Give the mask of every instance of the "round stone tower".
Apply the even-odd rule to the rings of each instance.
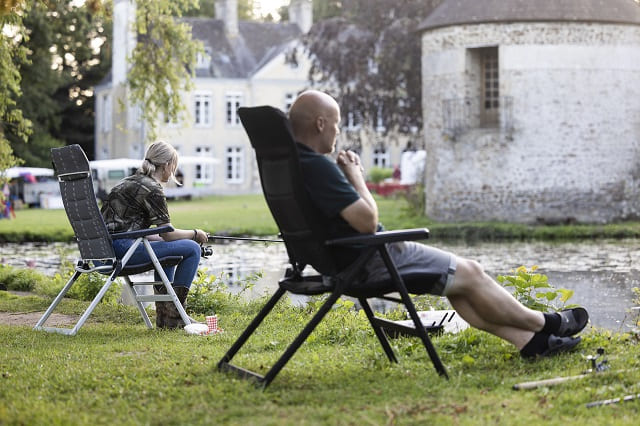
[[[446,0],[421,24],[424,125],[427,154],[426,177],[426,214],[437,221],[493,220],[532,223],[584,222],[599,223],[640,217],[640,5],[632,0]]]

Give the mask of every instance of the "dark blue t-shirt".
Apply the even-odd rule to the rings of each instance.
[[[310,196],[311,200],[326,219],[327,232],[329,239],[344,237],[359,233],[339,215],[342,210],[358,200],[360,196],[355,189],[348,181],[343,173],[337,165],[324,155],[315,152],[305,145],[297,143],[299,158],[305,186]],[[345,266],[352,262],[358,254],[358,250],[340,250],[336,257],[340,266]]]

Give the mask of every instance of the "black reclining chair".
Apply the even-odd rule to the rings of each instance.
[[[135,302],[148,328],[153,327],[142,302],[173,301],[186,325],[191,322],[161,266],[175,266],[182,260],[182,256],[170,256],[158,258],[153,251],[147,237],[173,230],[170,226],[113,234],[109,234],[97,204],[89,163],[83,150],[78,144],[51,149],[53,165],[58,178],[63,202],[67,216],[74,231],[81,258],[77,261],[74,273],[33,329],[75,335],[104,296],[114,281],[119,277],[124,277],[125,283],[124,288]],[[96,272],[108,276],[103,286],[73,328],[44,327],[45,322],[81,274]],[[117,259],[112,244],[112,240],[123,238],[136,239],[122,259]],[[140,264],[130,264],[129,260],[135,250],[142,243],[150,256],[151,262]],[[167,290],[167,295],[146,295],[138,292],[138,286],[164,285]],[[133,281],[128,277],[152,270],[156,271],[162,281],[156,282]]]
[[[218,363],[219,370],[234,371],[242,377],[255,380],[266,388],[336,302],[343,295],[357,298],[368,318],[374,331],[390,361],[398,362],[383,330],[387,329],[419,337],[422,341],[437,372],[441,375],[447,377],[446,371],[438,356],[410,298],[407,288],[420,292],[420,281],[430,277],[416,275],[410,276],[400,276],[388,252],[386,244],[401,241],[428,239],[428,229],[418,229],[381,232],[374,234],[327,240],[324,230],[317,225],[322,223],[308,195],[303,182],[296,146],[288,119],[281,110],[267,106],[249,108],[243,107],[238,110],[243,125],[255,150],[264,196],[284,240],[291,265],[279,283],[279,288],[224,356]],[[327,300],[283,354],[264,376],[231,364],[232,359],[279,300],[287,292],[305,295],[329,294]],[[368,298],[382,298],[405,304],[415,327],[405,327],[375,316],[368,302]],[[362,274],[362,268],[376,251],[380,253],[390,273],[390,280],[353,286]],[[367,247],[356,261],[346,269],[339,270],[330,247],[355,245]],[[306,265],[310,265],[322,275],[302,275]],[[399,293],[400,297],[391,297],[389,293]]]

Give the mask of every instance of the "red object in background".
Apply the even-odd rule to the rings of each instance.
[[[367,182],[366,184],[369,190],[378,194],[385,197],[389,196],[397,192],[406,192],[410,187],[410,185],[405,185],[397,183],[377,183]]]

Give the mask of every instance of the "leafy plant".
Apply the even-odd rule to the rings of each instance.
[[[241,286],[241,290],[235,295],[228,291],[228,287],[223,276],[218,276],[208,273],[207,268],[199,268],[189,292],[187,302],[187,308],[189,312],[196,314],[208,315],[224,311],[230,307],[239,305],[243,294],[247,290],[253,287],[256,281],[261,278],[262,274],[258,272],[247,276],[237,282]]]
[[[369,180],[374,183],[379,183],[388,178],[392,177],[393,169],[389,168],[372,167],[369,171]]]
[[[19,269],[6,265],[0,265],[0,282],[7,290],[20,291],[31,291],[34,287],[36,283],[44,278],[43,274],[31,269]]]
[[[513,287],[513,294],[516,299],[526,306],[532,309],[544,312],[551,312],[573,307],[577,305],[566,305],[567,302],[573,295],[575,291],[561,288],[557,289],[550,285],[547,276],[543,274],[535,273],[539,266],[535,265],[528,269],[524,266],[519,267],[513,271],[514,275],[501,275],[497,277],[497,281],[505,287]]]

